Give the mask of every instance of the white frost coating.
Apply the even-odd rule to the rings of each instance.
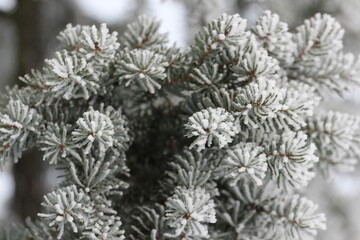
[[[274,176],[280,179],[281,184],[290,185],[297,188],[307,185],[311,179],[315,176],[315,172],[313,170],[314,164],[319,160],[315,153],[316,148],[314,144],[308,144],[307,139],[307,135],[302,131],[297,132],[285,131],[280,137],[273,140],[271,144],[270,151],[267,153],[270,170]]]
[[[72,132],[73,137],[73,141],[77,143],[80,146],[85,146],[85,153],[89,153],[92,146],[94,142],[98,142],[97,143],[99,147],[100,153],[104,154],[106,149],[113,146],[113,142],[114,128],[113,124],[111,120],[108,116],[97,111],[91,108],[89,111],[84,113],[82,118],[79,119],[76,123],[78,127]]]
[[[279,219],[278,222],[284,226],[284,229],[287,234],[295,239],[306,239],[311,236],[315,236],[318,229],[325,230],[326,228],[326,216],[322,213],[317,213],[318,206],[311,201],[304,197],[300,197],[300,196],[296,194],[290,198],[288,197],[284,197],[275,202],[272,208],[277,209],[271,212],[274,217]],[[264,207],[268,210],[270,207]]]
[[[166,218],[169,226],[174,229],[174,236],[190,237],[208,237],[208,228],[207,223],[216,223],[215,208],[214,202],[210,198],[210,194],[206,193],[204,189],[199,188],[193,189],[177,188],[174,195],[166,200]]]
[[[91,28],[86,28],[82,31],[81,46],[79,51],[87,60],[96,62],[96,65],[107,65],[115,56],[116,50],[119,48],[120,44],[118,43],[117,32],[113,32],[110,34],[106,24],[101,24],[99,30],[94,24]]]
[[[160,21],[156,19],[156,18],[152,16],[143,15],[138,17],[135,21],[131,23],[126,26],[126,30],[121,38],[121,43],[125,46],[130,49],[146,49],[144,48],[159,46],[167,42],[167,34],[163,34],[159,33],[160,25]]]
[[[345,151],[349,150],[352,145],[357,143],[353,141],[360,122],[359,118],[355,116],[349,114],[337,112],[330,111],[326,113],[318,114],[312,119],[308,121],[308,124],[305,130],[308,134],[310,138],[315,140],[321,149],[326,149],[330,151],[335,148],[338,148],[339,151]]]
[[[4,163],[9,160],[13,161],[16,163],[22,155],[22,152],[29,147],[29,142],[33,141],[40,124],[41,117],[36,110],[31,108],[24,104],[19,100],[10,100],[3,111],[0,114],[0,169],[2,168]]]
[[[281,62],[286,63],[292,63],[293,59],[292,53],[295,46],[292,40],[292,34],[288,30],[288,24],[281,22],[278,14],[273,14],[267,10],[263,14],[257,22],[255,27],[252,30],[256,36],[261,46],[268,50],[268,52]]]
[[[262,79],[277,79],[277,72],[279,69],[279,65],[277,60],[269,55],[267,51],[263,48],[258,46],[258,44],[254,35],[251,35],[249,39],[242,55],[238,60],[237,64],[232,67],[232,71],[233,71],[238,83],[248,83]]]
[[[247,21],[246,20],[241,18],[239,14],[231,15],[224,14],[217,20],[213,21],[213,25],[214,29],[211,33],[216,36],[215,34],[217,34],[218,39],[222,41],[224,46],[234,45],[241,42],[248,34],[246,31],[246,25]],[[214,23],[217,22],[216,26]]]
[[[337,169],[343,171],[352,171],[357,161],[357,157],[359,153],[359,149],[358,145],[359,141],[359,117],[348,114],[339,112],[328,111],[330,112],[317,114],[312,118],[307,118],[307,127],[303,129],[308,135],[311,142],[315,144],[318,150],[318,155],[320,159],[320,163],[323,170]]]
[[[319,93],[324,87],[340,94],[350,88],[350,83],[359,83],[360,61],[351,54],[340,53],[342,28],[327,15],[317,15],[303,25],[293,39],[277,15],[266,11],[250,34],[246,29],[246,21],[237,16],[223,15],[209,24],[197,35],[193,45],[186,50],[165,46],[166,36],[158,33],[159,25],[152,17],[140,17],[135,23],[128,26],[122,39],[123,48],[118,50],[116,33],[111,34],[106,27],[68,26],[60,37],[66,47],[55,58],[47,61],[48,65],[44,70],[36,70],[22,78],[28,87],[9,89],[4,108],[0,109],[0,152],[2,161],[10,159],[17,161],[23,151],[36,146],[44,151],[44,158],[53,163],[65,164],[66,184],[74,184],[83,190],[59,188],[41,217],[48,217],[49,223],[29,227],[34,233],[33,239],[47,239],[37,233],[57,231],[64,238],[72,238],[112,240],[125,239],[116,210],[120,207],[112,196],[122,194],[129,184],[124,177],[130,174],[125,162],[125,153],[134,137],[137,151],[129,151],[131,160],[143,155],[143,148],[137,147],[141,143],[154,140],[151,127],[158,124],[159,142],[152,142],[165,146],[163,150],[144,155],[148,158],[167,156],[182,151],[183,155],[175,157],[161,186],[164,193],[175,193],[159,211],[152,206],[145,206],[146,213],[126,220],[129,239],[164,239],[170,237],[186,239],[202,239],[208,237],[212,239],[277,239],[276,233],[281,232],[284,238],[292,239],[299,236],[304,239],[324,228],[324,219],[313,204],[294,195],[293,189],[306,185],[314,174],[316,168],[323,169],[323,165],[316,163],[317,159],[332,166],[353,166],[359,155],[358,120],[337,113],[313,118],[319,109],[314,107],[319,101]],[[183,107],[190,118],[185,125],[186,137],[192,138],[191,151],[187,149],[187,141],[177,134]],[[106,107],[124,105],[134,124],[134,134],[129,134],[129,129],[120,110]],[[215,196],[223,222],[208,229],[208,224],[215,222],[214,202],[209,198]],[[150,164],[148,171],[139,166],[135,167],[152,175],[158,166]],[[71,201],[71,194],[89,196],[82,199]],[[139,88],[152,93],[159,93],[154,95],[138,92]],[[136,191],[141,199],[144,191]],[[265,187],[273,183],[273,188]],[[93,105],[97,110],[89,109]]]
[[[92,240],[124,240],[125,236],[124,235],[125,231],[121,229],[122,223],[120,217],[115,217],[113,216],[105,220],[97,222],[95,225],[88,229],[89,230],[85,232],[82,234]]]
[[[189,117],[188,122],[185,126],[187,132],[186,136],[190,138],[191,137],[195,137],[194,142],[190,145],[190,149],[196,146],[198,151],[204,150],[205,146],[209,147],[213,145],[219,146],[221,148],[231,142],[233,137],[240,131],[236,124],[234,117],[228,112],[222,108],[207,108]]]
[[[49,224],[50,227],[55,226],[58,232],[57,238],[61,239],[65,229],[65,225],[69,223],[74,233],[78,233],[78,228],[77,224],[81,221],[86,220],[86,214],[91,211],[87,206],[81,203],[88,201],[88,197],[84,193],[83,191],[77,189],[75,185],[72,185],[65,188],[61,188],[48,194],[44,198],[44,203],[41,205],[46,208],[46,213],[39,213],[38,216],[46,219],[51,222]]]
[[[55,124],[48,124],[46,131],[43,135],[40,141],[41,147],[40,149],[44,152],[43,159],[48,160],[50,164],[56,164],[59,159],[63,159],[69,155],[73,156],[77,159],[80,159],[80,156],[74,148],[77,148],[74,144],[69,141],[68,136],[69,134],[66,127],[67,126]]]
[[[280,89],[276,86],[276,82],[273,80],[269,80],[259,79],[259,82],[253,82],[248,85],[244,88],[239,88],[233,103],[235,110],[235,114],[240,117],[240,121],[252,128],[257,128],[263,124],[263,121],[268,118],[273,118],[277,115],[274,114],[283,107],[282,100],[284,95],[285,89]]]
[[[219,51],[233,47],[238,47],[247,40],[245,39],[249,36],[250,32],[246,31],[246,20],[241,18],[239,14],[232,15],[222,14],[218,19],[214,20],[205,27],[196,36],[196,41],[197,43],[194,47],[196,58],[201,64],[211,51]]]
[[[225,34],[222,34],[222,33],[218,35],[218,39],[222,41],[226,39],[226,38]]]
[[[238,180],[245,176],[250,176],[251,179],[255,181],[257,185],[262,185],[262,180],[265,176],[265,173],[267,169],[267,159],[265,153],[263,153],[264,149],[260,147],[253,143],[240,143],[228,150],[226,152],[225,158],[222,163],[222,167],[225,171],[225,177],[231,180],[230,184],[233,186],[238,182]]]
[[[316,57],[312,58],[311,62],[307,63],[300,63],[296,65],[299,71],[293,72],[293,76],[306,83],[314,86],[317,91],[321,92],[328,89],[340,95],[344,94],[347,91],[351,90],[352,87],[358,87],[360,82],[360,58],[351,53],[336,52],[338,53],[328,56],[324,56]]]
[[[191,78],[191,84],[195,85],[194,86],[194,89],[199,89],[206,88],[210,85],[215,86],[218,84],[220,85],[225,78],[224,74],[219,72],[220,67],[219,64],[210,64],[212,65],[203,64],[198,68],[194,68],[192,73],[189,75]]]
[[[56,58],[52,59],[49,59],[45,61],[49,66],[49,73],[48,80],[45,84],[49,87],[50,91],[54,93],[55,96],[61,96],[66,99],[77,98],[81,97],[87,100],[90,96],[90,93],[96,93],[99,86],[98,82],[98,78],[93,72],[92,67],[88,66],[86,59],[78,56],[69,54],[66,50],[62,52],[56,52]]]
[[[89,31],[89,26],[82,26],[80,25],[72,26],[72,24],[67,24],[65,30],[61,31],[57,37],[68,49],[70,51],[74,51],[74,52],[78,51],[80,47],[81,33],[83,30],[88,31]]]
[[[152,51],[146,50],[141,50],[135,49],[126,54],[124,57],[119,60],[118,64],[119,66],[116,72],[116,74],[122,84],[123,82],[125,86],[135,83],[141,87],[142,89],[151,93],[155,93],[155,89],[160,89],[163,82],[166,77],[165,68],[167,64],[165,57],[156,53]]]
[[[334,18],[327,14],[322,14],[318,13],[313,17],[309,19],[305,20],[304,24],[297,28],[297,32],[294,36],[294,41],[297,46],[295,54],[295,61],[302,61],[307,60],[315,56],[324,55],[331,55],[339,50],[343,47],[342,39],[344,34],[344,30],[340,25]]]

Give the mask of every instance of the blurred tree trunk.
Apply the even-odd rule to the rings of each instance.
[[[17,0],[17,6],[16,11],[12,14],[12,18],[15,23],[17,34],[17,72],[16,76],[22,76],[27,73],[33,68],[41,68],[48,49],[47,48],[56,36],[54,32],[58,33],[67,23],[74,19],[75,13],[71,2],[67,1],[47,0],[49,1],[39,0]],[[42,160],[42,154],[39,150],[33,149],[24,152],[19,162],[13,166],[13,175],[15,183],[15,190],[12,202],[12,207],[14,215],[22,221],[27,217],[34,217],[39,212],[41,208],[40,204],[44,196],[46,184],[45,182],[46,164]],[[25,85],[17,79],[15,83],[21,86]]]
[[[41,12],[41,8],[42,1],[24,0],[18,0],[17,9],[15,13],[15,20],[17,29],[18,37],[18,54],[17,52],[18,60],[18,75],[23,75],[28,72],[32,68],[39,67],[42,63],[44,55],[44,49],[41,43],[41,20],[42,16]],[[16,83],[21,84],[19,81]]]
[[[28,72],[32,68],[38,67],[41,65],[44,54],[44,49],[41,43],[41,15],[40,6],[43,1],[22,0],[18,0],[16,12],[14,14],[14,18],[17,31],[17,41],[18,45],[17,50],[17,76],[21,76]],[[39,211],[40,207],[40,203],[42,199],[44,190],[44,183],[43,179],[44,169],[43,163],[41,159],[41,154],[36,150],[29,150],[24,153],[19,163],[15,164],[13,168],[13,174],[15,182],[15,190],[12,203],[13,210],[15,214],[20,220],[24,220],[27,216],[34,217]],[[19,80],[15,81],[19,85],[23,85]]]

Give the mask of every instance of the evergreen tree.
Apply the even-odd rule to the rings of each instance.
[[[21,88],[14,86],[4,96],[4,104],[0,113],[0,163],[17,162],[25,150],[35,147],[43,151],[44,160],[62,169],[62,183],[52,192],[44,196],[43,209],[36,220],[28,219],[25,225],[9,231],[4,239],[92,239],[96,240],[135,239],[157,240],[162,239],[313,239],[319,230],[325,230],[325,215],[317,210],[318,205],[300,195],[318,171],[352,170],[358,156],[359,121],[356,117],[338,112],[323,112],[319,106],[323,91],[330,91],[341,95],[351,87],[360,83],[360,61],[351,54],[342,52],[342,39],[344,31],[335,19],[325,14],[318,14],[307,20],[292,33],[276,14],[266,11],[253,28],[246,28],[246,20],[237,15],[223,15],[209,23],[196,35],[194,44],[187,50],[167,46],[166,34],[159,33],[159,23],[155,18],[143,16],[130,25],[118,40],[117,32],[110,32],[105,24],[98,26],[68,26],[58,37],[64,46],[53,59],[45,59],[46,66],[20,78],[27,85]]]

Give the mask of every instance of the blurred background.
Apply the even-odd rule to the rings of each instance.
[[[113,30],[118,31],[120,35],[127,24],[142,14],[154,15],[162,21],[162,31],[169,33],[170,44],[175,44],[185,48],[192,40],[196,32],[204,25],[224,12],[231,14],[238,13],[244,18],[248,19],[248,26],[251,27],[264,10],[268,9],[279,14],[282,21],[287,22],[292,30],[302,23],[304,19],[312,16],[317,12],[324,12],[332,14],[339,21],[346,31],[344,42],[346,52],[360,53],[360,39],[360,0],[303,0],[299,1],[291,0],[0,0],[0,88],[2,92],[6,91],[6,86],[21,85],[17,78],[33,69],[42,67],[44,59],[53,56],[58,47],[56,36],[64,27],[67,23],[92,25],[104,22]],[[57,182],[57,172],[42,161],[41,153],[31,150],[24,154],[19,164],[6,166],[4,171],[0,173],[0,227],[11,221],[23,221],[27,216],[34,217],[40,208],[40,203],[44,194],[52,189]],[[336,172],[329,176],[318,175],[304,192],[311,199],[318,203],[321,210],[326,213],[328,220],[328,230],[320,233],[317,239],[336,240],[342,239],[353,240],[360,240],[360,224],[358,220],[360,213],[360,168],[359,163],[354,172],[340,173]],[[360,93],[353,91],[342,98],[330,95],[326,97],[324,108],[356,114],[360,114]]]

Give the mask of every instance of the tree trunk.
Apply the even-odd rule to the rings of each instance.
[[[23,156],[18,163],[13,166],[13,174],[15,182],[15,191],[12,202],[15,215],[21,220],[23,220],[28,216],[33,217],[40,211],[40,205],[43,195],[44,183],[43,178],[44,168],[39,151],[33,150],[24,152]],[[41,22],[40,24],[41,17],[40,6],[42,1],[22,0],[18,0],[17,9],[15,13],[14,18],[17,30],[17,41],[18,45],[17,50],[17,75],[21,76],[28,72],[32,68],[40,66],[44,55],[44,50],[41,44]],[[21,85],[23,84],[17,80],[17,84]]]

